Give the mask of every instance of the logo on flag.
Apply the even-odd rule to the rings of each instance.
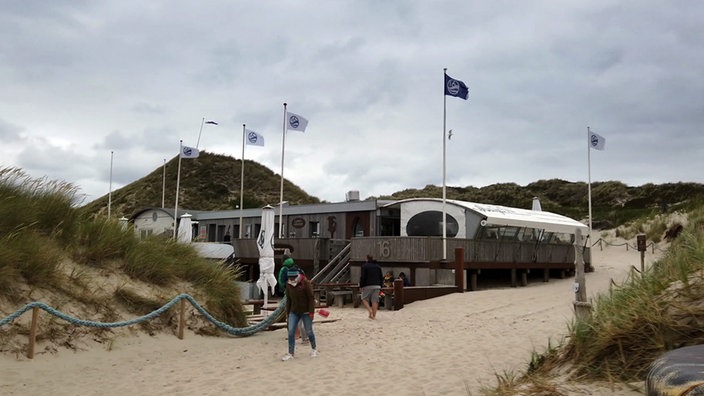
[[[468,88],[464,82],[452,78],[445,73],[445,81],[444,94],[450,96],[458,97],[467,100],[469,92]]]
[[[263,136],[254,131],[246,129],[246,142],[248,145],[263,146],[264,146],[265,142]]]
[[[198,158],[199,156],[199,151],[198,149],[186,146],[182,146],[180,156],[182,158]]]
[[[597,134],[592,132],[590,135],[589,140],[590,147],[596,150],[603,151],[605,148],[605,138]]]
[[[308,120],[301,116],[291,112],[287,112],[287,129],[292,130],[304,132],[308,124]]]

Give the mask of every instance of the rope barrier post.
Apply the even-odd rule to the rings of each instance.
[[[641,265],[641,272],[644,272],[644,263],[645,253],[647,249],[646,242],[646,235],[642,234],[638,234],[640,235],[637,235],[637,248],[640,253]]]
[[[36,337],[38,325],[39,313],[39,307],[33,307],[32,314],[32,319],[29,338],[29,344],[27,356],[29,359],[33,359],[35,350]]]
[[[182,340],[184,338],[185,316],[185,299],[181,299],[180,302],[179,318],[178,329],[178,338]]]
[[[577,228],[575,231],[575,248],[576,270],[574,287],[575,301],[573,302],[575,313],[577,319],[587,319],[591,314],[591,305],[587,300],[586,283],[585,279],[584,258],[581,246],[582,244],[582,236],[581,229]]]

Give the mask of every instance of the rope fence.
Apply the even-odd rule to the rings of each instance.
[[[613,247],[626,246],[626,251],[630,249],[637,250],[637,245],[632,245],[627,242],[619,243],[612,243],[607,241],[602,238],[601,237],[591,245],[592,248],[598,244],[600,249],[603,250],[603,245],[611,246]],[[650,243],[646,245],[646,249],[650,248],[652,253],[654,254],[656,249],[661,252],[665,252],[665,250],[657,246],[654,242],[650,242]]]
[[[220,329],[232,335],[239,336],[249,336],[267,328],[277,319],[286,306],[286,296],[282,298],[277,308],[260,322],[243,328],[236,328],[216,319],[191,296],[187,294],[180,294],[161,307],[145,315],[129,320],[114,322],[100,322],[80,319],[64,313],[42,302],[30,302],[5,318],[0,319],[0,327],[10,323],[32,309],[32,318],[29,339],[28,358],[33,359],[39,315],[39,310],[43,310],[51,315],[75,325],[99,328],[111,328],[128,326],[151,320],[159,316],[179,303],[178,339],[184,339],[186,301],[188,302],[210,322]]]

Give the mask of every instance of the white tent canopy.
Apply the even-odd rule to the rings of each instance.
[[[456,238],[465,238],[464,227],[468,220],[466,212],[470,211],[482,218],[481,225],[499,227],[503,226],[540,229],[546,232],[574,234],[577,228],[584,233],[588,233],[588,227],[584,224],[571,218],[550,212],[525,209],[455,200],[446,200],[444,211],[458,222],[459,229]],[[401,214],[401,229],[405,230],[408,220],[419,213],[430,211],[443,212],[443,200],[436,198],[413,198],[394,202],[384,206],[390,207],[400,206]]]
[[[549,212],[508,207],[496,205],[457,201],[452,200],[453,204],[459,205],[474,211],[485,217],[487,225],[502,226],[525,227],[545,230],[547,232],[552,232],[574,234],[577,229],[581,229],[583,233],[587,233],[588,227],[580,222],[565,216]]]

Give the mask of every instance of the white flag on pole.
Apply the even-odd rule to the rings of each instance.
[[[180,157],[183,158],[198,158],[199,156],[199,151],[197,148],[193,148],[188,146],[182,146],[181,149]]]
[[[589,136],[589,144],[591,148],[597,150],[601,151],[605,150],[605,145],[606,139],[598,134],[591,132]]]
[[[263,136],[256,132],[248,129],[245,129],[246,144],[248,145],[263,146],[265,145],[265,141]]]
[[[291,112],[287,112],[287,130],[292,130],[304,132],[306,128],[308,123],[307,119],[301,116]]]

